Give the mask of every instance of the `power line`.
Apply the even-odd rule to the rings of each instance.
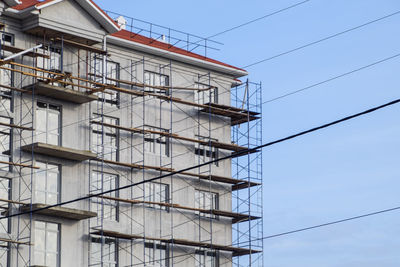
[[[218,33],[212,35],[206,38],[207,39],[209,39],[226,33],[237,29],[242,27],[253,23],[258,21],[272,16],[283,12],[296,7],[304,4],[311,1],[312,0],[304,0],[306,1],[299,2],[290,6],[286,7],[263,16],[244,23],[225,30]]]
[[[394,16],[400,14],[400,10],[395,12],[379,18],[373,20],[362,24],[357,26],[337,33],[312,42],[281,53],[261,60],[255,62],[248,65],[241,67],[243,68],[247,68],[266,62],[284,55],[290,54],[291,53],[308,47],[328,40],[347,33],[364,27],[369,25]]]
[[[346,76],[360,71],[371,67],[390,60],[396,58],[400,56],[400,53],[394,55],[380,60],[353,70],[328,79],[308,86],[282,95],[268,100],[262,103],[262,104],[266,104],[286,97],[295,94],[312,88],[332,81]]]
[[[364,214],[335,221],[333,221],[321,224],[303,228],[298,229],[280,233],[267,236],[261,238],[253,239],[250,241],[253,242],[258,241],[275,238],[287,235],[289,235],[297,233],[315,229],[329,226],[346,222],[360,219],[373,216],[395,211],[400,210],[400,206],[392,208],[383,210],[376,211],[371,213]],[[181,257],[188,256],[192,255],[192,253],[187,253],[172,257],[168,257],[162,258],[162,260],[173,259]],[[128,266],[132,266],[139,265],[141,264],[135,264],[131,265],[125,265]],[[237,245],[243,244],[248,242],[241,242]]]
[[[300,92],[307,90],[312,88],[332,81],[346,76],[360,71],[374,66],[385,62],[398,57],[400,56],[400,53],[394,55],[377,61],[350,71],[333,77],[305,87],[282,95],[277,97],[273,98],[261,103],[263,105],[280,99]],[[63,128],[77,124],[83,122],[91,120],[91,118],[87,118],[89,119],[83,119],[69,123],[69,124],[62,125]],[[119,110],[121,110],[130,107],[131,105],[132,104],[128,103],[124,106],[120,105]],[[111,111],[106,112],[103,114],[111,113],[115,112],[115,110],[111,110]],[[225,126],[220,126],[222,127],[213,128],[213,130],[216,130]],[[20,140],[18,139],[13,141],[16,142]],[[39,134],[35,134],[32,136],[36,136]],[[218,94],[221,95],[223,94]]]
[[[377,215],[390,212],[399,210],[400,206],[392,208],[365,214],[347,218],[335,221],[325,223],[308,227],[298,229],[280,233],[267,236],[257,239],[253,240],[255,241],[260,240],[270,239],[278,237],[292,234],[306,231],[314,229],[328,226],[338,224],[363,218]]]
[[[162,179],[171,176],[175,175],[211,164],[224,160],[248,153],[270,146],[290,140],[313,132],[318,131],[349,120],[356,118],[399,103],[400,99],[395,100],[379,106],[374,107],[364,111],[354,114],[332,122],[324,124],[320,126],[309,129],[274,141],[270,142],[264,144],[253,148],[238,152],[232,153],[231,155],[220,158],[197,165],[189,167],[176,171],[136,183],[98,193],[82,197],[52,205],[42,208],[36,209],[29,211],[17,213],[5,216],[0,218],[0,220],[4,219],[32,213],[76,202],[89,199],[94,197],[98,197],[107,194],[126,189],[134,187],[145,183],[154,181]]]

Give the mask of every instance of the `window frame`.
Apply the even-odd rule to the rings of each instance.
[[[57,263],[55,267],[60,267],[61,259],[61,224],[59,223],[55,223],[46,221],[36,220],[34,223],[34,235],[35,241],[38,238],[37,233],[38,230],[43,230],[45,235],[44,244],[45,247],[43,251],[39,250],[39,252],[44,254],[45,266],[46,264],[46,254],[50,254],[47,249],[48,245],[47,244],[48,239],[47,241],[48,232],[56,232],[53,230],[48,230],[48,225],[56,225],[57,227],[57,240],[56,242],[57,246],[56,259]],[[38,250],[36,247],[37,242],[34,242],[33,249],[33,260],[35,264],[34,265],[39,265],[41,264],[36,264],[37,262],[36,253]],[[44,223],[45,227],[44,228],[40,228],[38,229],[38,223]],[[54,252],[50,252],[53,254],[54,254]]]
[[[4,110],[9,112],[13,112],[14,106],[13,95],[14,95],[12,90],[5,88],[0,87],[0,95],[1,101],[6,98],[8,102],[9,100],[9,108],[5,108]],[[4,75],[3,74],[8,72],[9,80],[7,84],[4,84],[0,79],[0,84],[8,85],[9,86],[14,86],[14,72],[9,70],[5,70],[4,69],[0,70],[0,75]],[[1,37],[1,42],[3,45],[4,37],[4,36],[8,36],[11,37],[11,42],[7,42],[7,45],[14,46],[15,42],[15,35],[4,31],[0,31]],[[5,64],[5,66],[14,69],[14,65]],[[2,51],[4,52],[0,56],[0,58],[4,58],[6,56],[4,53],[7,51]],[[11,55],[12,53],[7,52]],[[3,106],[2,102],[0,105]]]
[[[196,250],[195,253],[195,267],[219,267],[219,255],[218,251],[214,250],[210,250],[204,249],[202,250]],[[213,257],[214,259],[214,266],[210,266],[206,265],[206,261],[208,257]],[[197,258],[200,257],[200,259]]]
[[[42,142],[48,144],[59,146],[62,146],[62,106],[60,105],[54,104],[51,102],[39,99],[36,101],[35,114],[35,133],[37,142]],[[54,130],[53,129],[49,129],[49,114],[58,114],[58,119],[57,138],[57,144],[49,143],[49,135],[55,135],[50,133]],[[39,109],[41,111],[45,111],[46,115],[45,121],[46,125],[46,127],[45,131],[39,129],[38,124],[38,120],[39,116],[38,113]],[[44,134],[45,136],[45,141],[40,141],[42,140],[37,137],[41,135]],[[39,103],[46,105],[45,109],[44,107],[39,107]],[[54,108],[50,108],[51,105]],[[53,112],[56,111],[58,112]]]
[[[4,161],[11,162],[12,160],[12,156],[13,132],[13,128],[9,126],[1,126],[0,124],[0,143],[3,144],[3,140],[1,140],[2,135],[3,136],[7,136],[8,142],[8,148],[0,146],[0,152],[1,150],[0,156],[1,154],[0,159],[7,159]],[[0,164],[0,170],[11,172],[12,170],[12,166],[8,164]],[[9,117],[0,115],[0,122],[4,119],[8,122],[3,122],[6,123],[11,124],[13,123],[13,119]],[[8,152],[8,154],[4,154],[4,152]]]
[[[97,92],[93,94],[98,96],[98,103],[103,103],[107,106],[120,108],[120,103],[121,101],[119,92],[111,91],[106,89],[102,92]],[[116,81],[108,80],[109,78],[119,80],[120,78],[121,67],[119,62],[113,61],[106,59],[106,68],[107,70],[105,79],[107,84],[112,84],[119,87],[120,83]],[[90,69],[94,71],[93,75],[91,75],[93,81],[103,83],[103,76],[102,78],[103,70],[103,56],[94,55],[91,61]],[[112,68],[110,72],[108,68],[109,64],[115,64],[116,68],[115,75],[115,78],[108,74],[113,73]],[[109,98],[107,97],[109,92],[111,94]],[[114,93],[115,94],[115,98],[112,97]],[[101,64],[97,64],[98,61]]]
[[[48,45],[43,45],[40,49],[39,47],[38,52],[49,56],[49,58],[37,57],[36,60],[36,66],[41,69],[53,72],[61,72],[63,68],[62,64],[63,62],[63,52],[62,47],[57,45],[50,44]],[[42,73],[41,72],[42,76],[49,75],[48,73]],[[58,64],[54,64],[57,60]]]
[[[91,131],[92,137],[91,139],[92,143],[91,148],[94,153],[98,154],[98,148],[103,146],[104,154],[105,155],[101,155],[105,160],[119,161],[120,155],[120,130],[115,127],[102,126],[101,124],[93,123],[92,126],[92,133]],[[111,120],[108,122],[104,122],[113,125],[119,126],[120,122],[120,118],[99,114],[95,113],[94,115],[95,119],[93,120],[98,122],[104,120]],[[111,141],[114,137],[115,141],[115,147],[109,146],[105,146],[104,141],[108,136]],[[105,152],[106,148],[109,148],[112,153],[110,154],[110,158],[106,157],[107,154]],[[97,142],[97,141],[100,137],[103,141],[101,146]],[[106,130],[111,130],[111,132],[107,132]],[[115,153],[115,159],[113,156]]]
[[[218,192],[214,192],[200,189],[195,189],[195,208],[209,210],[219,210],[220,199],[218,198],[220,197]],[[219,216],[212,214],[204,213],[197,211],[196,210],[196,214],[201,217],[205,218],[209,218],[218,220]],[[206,200],[211,200],[209,205],[208,206]],[[201,196],[198,194],[202,194]]]
[[[119,202],[117,201],[110,200],[98,198],[91,198],[91,209],[93,212],[93,207],[95,206],[97,212],[99,210],[99,206],[105,206],[110,207],[110,210],[115,209],[115,216],[112,220],[111,218],[105,216],[103,211],[103,219],[107,221],[109,221],[118,222],[120,218],[119,213]],[[94,175],[101,178],[104,175],[113,176],[115,180],[114,181],[114,188],[107,188],[106,190],[119,188],[120,178],[121,177],[117,174],[109,173],[101,171],[96,170],[92,170],[91,172],[90,181],[90,193],[99,193],[103,191],[96,186],[93,185],[96,184],[100,184],[101,186],[101,180],[96,179],[96,181],[93,180]],[[115,191],[113,192],[106,195],[113,197],[118,198],[119,198],[119,191]],[[94,191],[93,187],[95,187]],[[96,217],[99,218],[100,216]],[[104,178],[103,181],[104,183]]]
[[[218,87],[214,87],[208,90],[196,91],[194,93],[194,102],[198,104],[201,104],[206,105],[209,103],[213,103],[218,104],[219,97],[218,93]],[[209,88],[211,86],[209,85],[204,83],[196,82],[196,87],[199,89]],[[205,96],[209,98],[206,100]]]
[[[194,153],[197,155],[199,160],[200,160],[200,164],[215,160],[219,158],[219,149],[215,147],[208,145],[209,144],[205,145],[199,143],[197,144],[196,144]],[[218,142],[218,139],[200,136],[198,134],[197,137],[200,141],[204,141],[208,142],[211,141]],[[217,167],[219,166],[219,162],[217,161],[212,163]]]
[[[170,145],[170,137],[162,135],[155,133],[144,133],[143,137],[144,139],[144,150],[145,152],[166,157],[170,157],[170,150],[171,152]],[[148,125],[144,125],[144,129],[150,131],[154,131],[163,132],[169,134],[171,130],[167,129]]]
[[[160,242],[147,242],[144,244],[145,256],[145,266],[158,267],[168,267],[169,265],[169,253],[170,253],[168,245],[159,243]],[[164,257],[160,256],[159,250],[160,251],[164,251]],[[156,255],[158,256],[160,257],[156,257]]]
[[[160,72],[156,72],[148,70],[144,70],[143,77],[144,79],[143,84],[151,86],[158,86],[162,87],[163,86],[167,87],[170,86],[170,76],[162,73]],[[158,89],[151,87],[146,87],[145,85],[144,90],[146,92],[152,93],[163,94],[169,96],[170,94],[170,90],[164,90]],[[157,74],[159,76],[158,83],[160,84],[156,84],[156,78]],[[147,96],[150,98],[153,96]],[[162,83],[162,78],[164,78]]]
[[[91,265],[92,263],[96,265],[99,263],[104,263],[108,265],[106,266],[110,266],[110,264],[114,264],[114,267],[118,267],[119,265],[119,244],[117,239],[116,238],[112,238],[106,237],[108,238],[102,237],[104,238],[98,237],[91,237],[90,240],[90,261]],[[102,251],[100,251],[100,259],[93,257],[93,245],[94,243],[98,244],[102,247],[106,244],[114,244],[114,254],[115,262],[111,262],[103,259],[104,258],[101,258]]]
[[[169,204],[170,202],[170,186],[169,184],[154,182],[146,182],[143,189],[144,193],[143,199],[147,202],[162,203]],[[162,206],[155,204],[146,204],[145,206],[149,208],[163,210],[169,212],[169,207],[167,206]],[[156,190],[156,186],[159,186],[160,188],[159,192],[155,192]],[[157,194],[159,194],[160,198],[158,202],[157,200]],[[164,198],[162,198],[161,192],[164,192]],[[162,190],[162,187],[164,187],[164,190]],[[147,193],[151,191],[151,194]]]
[[[61,202],[62,182],[61,176],[62,174],[62,166],[59,164],[55,164],[50,162],[37,160],[35,164],[39,166],[42,165],[46,165],[45,173],[46,177],[46,186],[45,190],[38,190],[37,185],[38,187],[38,173],[35,173],[34,186],[33,190],[34,194],[34,202],[36,203],[50,205],[57,204]],[[47,190],[49,174],[49,170],[50,170],[50,173],[57,173],[57,192],[52,192]],[[48,196],[49,193],[53,193],[57,195],[57,202],[55,203],[51,203],[47,202]],[[45,194],[46,199],[44,203],[40,202],[37,202],[37,197],[35,193],[40,192]],[[53,171],[51,171],[52,169],[53,168],[49,169],[49,164],[50,165],[53,166],[57,168],[57,172]],[[44,171],[42,167],[39,171]]]
[[[6,177],[0,177],[0,198],[4,198],[9,200],[11,196],[11,188],[12,184],[10,179]],[[5,234],[10,233],[11,227],[11,222],[9,217],[7,220],[0,221],[0,233]],[[3,230],[4,228],[4,232]]]

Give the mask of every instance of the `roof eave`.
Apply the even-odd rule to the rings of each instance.
[[[119,31],[120,29],[116,23],[110,18],[93,2],[89,0],[76,0],[80,5],[86,9],[88,8],[93,9],[97,12],[90,14],[97,20],[101,22],[102,22],[102,26],[110,33],[114,33]]]
[[[119,45],[137,50],[144,52],[161,56],[197,66],[207,69],[210,69],[227,75],[236,78],[242,77],[248,75],[247,71],[238,69],[207,61],[169,51],[143,44],[138,43],[133,41],[125,40],[125,39],[113,36],[108,36],[109,41],[114,44]]]
[[[5,10],[5,14],[11,17],[17,18],[18,19],[22,19],[28,16],[31,12],[36,10],[37,9],[33,6],[30,7],[22,10],[13,9],[15,8],[10,7],[6,9]]]
[[[4,0],[5,3],[9,6],[13,6],[21,4],[21,1],[19,0]]]
[[[86,10],[94,10],[95,12],[88,12],[105,28],[108,33],[114,33],[119,31],[120,29],[116,23],[109,17],[95,4],[90,0],[75,0]],[[54,0],[47,3],[40,3],[31,7],[22,10],[18,10],[11,8],[6,9],[10,14],[18,17],[22,14],[24,14],[29,11],[35,10],[39,10],[45,8],[63,1],[64,0]]]

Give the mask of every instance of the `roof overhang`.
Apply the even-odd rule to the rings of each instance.
[[[91,0],[74,0],[84,9],[97,21],[105,28],[108,33],[114,33],[120,30],[120,29],[116,22],[111,19],[104,11]],[[47,7],[51,6],[65,0],[48,0],[43,2],[42,2],[35,5],[22,10],[18,10],[13,8],[8,8],[6,11],[11,15],[15,17],[21,18],[25,18],[31,12],[37,10],[37,11]],[[12,0],[12,2],[16,2],[18,0]]]
[[[109,17],[104,11],[91,0],[74,0],[77,2],[103,26],[109,33],[113,33],[119,31],[120,29],[116,22]]]
[[[215,63],[184,55],[154,47],[113,36],[108,36],[109,43],[133,49],[147,53],[171,59],[193,65],[203,68],[213,70],[236,78],[248,75],[248,72],[240,69],[233,68]]]
[[[9,6],[14,6],[22,3],[21,2],[20,0],[4,0],[5,3]]]

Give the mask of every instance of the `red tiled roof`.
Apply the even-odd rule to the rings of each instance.
[[[111,21],[119,28],[119,27],[118,23],[111,18],[105,11],[96,4],[93,0],[88,0],[101,12]]]
[[[37,4],[36,7],[39,7],[40,6],[48,3],[53,1],[55,0],[46,0],[44,1],[43,1]]]
[[[212,63],[235,69],[237,70],[246,71],[242,69],[207,57],[205,57],[200,55],[171,45],[167,43],[162,42],[125,30],[122,30],[111,35],[116,37],[130,41],[146,45],[156,48],[186,56],[202,60]]]
[[[195,53],[179,48],[175,46],[146,37],[141,35],[130,32],[126,30],[121,30],[111,35],[112,36],[138,43],[150,46],[156,48],[182,55],[194,58],[212,63],[231,68],[242,71],[246,71],[236,67],[213,59],[205,57]],[[21,0],[22,3],[11,8],[18,10],[23,10],[30,7],[34,6],[38,7],[53,1],[55,0],[47,0],[43,1],[35,0]],[[111,21],[117,26],[119,25],[101,9],[93,0],[88,0],[101,12]]]
[[[35,6],[37,4],[41,3],[40,1],[36,0],[21,0],[21,4],[14,6],[11,8],[18,10],[23,10],[30,7]]]
[[[23,10],[30,7],[34,6],[39,7],[50,2],[55,1],[53,0],[47,0],[43,1],[35,0],[21,0],[22,3],[11,8],[18,10]],[[92,0],[89,0],[103,15],[107,17],[107,19],[119,28],[119,25],[103,10]]]

